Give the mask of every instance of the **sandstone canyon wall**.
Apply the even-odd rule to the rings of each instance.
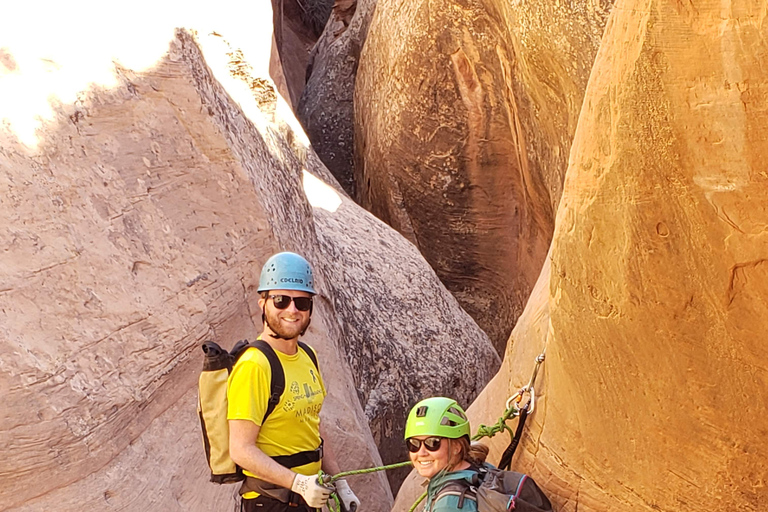
[[[284,75],[285,89],[280,91],[286,100],[294,107],[299,103],[307,78],[307,67],[311,51],[320,36],[333,4],[333,0],[272,0],[274,33],[273,53],[275,58],[274,64],[270,66],[270,76],[274,79],[276,75]]]
[[[444,283],[491,338],[500,354],[533,286],[549,246],[570,147],[590,71],[611,4],[607,2],[502,2],[491,0],[459,0],[423,1],[379,0],[359,65],[355,90],[355,180],[359,202],[416,244]]]
[[[315,265],[321,292],[306,340],[318,349],[330,393],[323,414],[344,469],[366,467],[382,462],[376,447],[400,438],[406,406],[426,394],[452,392],[469,401],[489,378],[499,361],[486,336],[458,305],[410,243],[345,198],[312,151],[301,143],[302,135],[280,121],[280,100],[268,82],[251,75],[242,54],[213,30],[148,33],[141,39],[152,56],[147,65],[128,66],[128,44],[115,56],[106,36],[87,53],[56,53],[54,39],[39,38],[46,50],[36,55],[29,39],[0,43],[0,72],[5,93],[3,115],[18,114],[4,125],[0,147],[2,270],[0,301],[0,388],[6,389],[0,423],[0,445],[5,447],[0,465],[2,510],[230,510],[236,489],[209,485],[195,409],[197,376],[202,364],[201,341],[212,338],[227,346],[259,332],[255,291],[260,265],[272,253],[282,249],[302,251]],[[379,474],[352,479],[352,485],[370,509],[388,510],[392,497],[384,475]],[[51,107],[34,131],[22,131],[24,99]],[[65,77],[72,81],[71,95],[53,95]],[[469,357],[479,361],[471,377],[459,372]],[[85,64],[104,64],[96,80]],[[431,298],[427,303],[413,293],[414,283]],[[65,27],[66,12],[53,17]],[[421,388],[410,385],[417,371]],[[268,56],[269,39],[259,49]],[[166,29],[178,21],[170,15]],[[457,347],[457,332],[465,336]]]
[[[504,409],[504,400],[529,380],[533,359],[545,346],[548,354],[538,384],[538,409],[529,422],[513,466],[534,476],[562,511],[654,511],[765,510],[768,505],[765,428],[768,381],[765,329],[768,324],[768,281],[766,277],[768,198],[763,160],[768,152],[768,125],[765,21],[766,3],[759,1],[683,4],[677,2],[620,0],[614,9],[590,80],[572,150],[550,256],[523,315],[513,332],[502,369],[469,410],[473,425],[494,423]],[[410,478],[399,493],[394,510],[406,510],[420,490]],[[496,462],[507,440],[505,435],[492,440],[491,460]]]
[[[312,51],[308,60],[307,81],[296,110],[299,118],[318,155],[349,195],[355,197],[357,187],[354,174],[354,96],[356,75],[361,52],[365,42],[369,25],[376,6],[376,0],[337,0],[325,29]]]

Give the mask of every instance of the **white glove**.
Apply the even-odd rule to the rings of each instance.
[[[316,475],[305,475],[297,474],[294,479],[291,488],[292,491],[301,495],[310,507],[315,508],[321,508],[327,501],[330,495],[331,490],[319,484]]]
[[[344,509],[348,512],[353,512],[360,506],[360,501],[353,492],[346,481],[343,479],[339,479],[335,484],[337,493],[344,506]],[[354,503],[354,509],[352,506]]]

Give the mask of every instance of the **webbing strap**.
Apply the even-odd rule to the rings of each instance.
[[[318,362],[316,356],[314,352],[309,346],[304,343],[300,341],[298,341],[298,346],[308,355],[316,369],[320,370],[319,369]]]
[[[511,466],[511,462],[518,445],[520,441],[525,422],[527,418],[530,404],[530,400],[520,410],[518,423],[515,434],[510,443],[503,453],[498,466],[501,470],[509,470]]]
[[[291,490],[251,476],[247,476],[238,493],[242,496],[249,492],[254,492],[293,506],[305,503],[302,497]]]
[[[278,456],[270,457],[283,466],[289,469],[322,460],[323,454],[323,441],[321,437],[321,444],[317,449],[313,450],[299,452],[291,455]]]

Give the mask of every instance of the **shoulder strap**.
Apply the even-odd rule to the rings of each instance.
[[[458,497],[457,508],[462,509],[466,498],[477,502],[476,491],[465,479],[456,479],[448,482],[437,492],[431,503],[430,508],[439,500],[444,497],[452,495]]]
[[[285,375],[281,364],[273,348],[268,343],[258,338],[249,345],[261,350],[266,357],[270,365],[271,375],[270,394],[267,406],[262,422],[262,427],[269,416],[273,411],[279,402],[285,388]]]
[[[300,341],[298,341],[298,345],[309,357],[313,363],[315,367],[315,368],[319,370],[318,362],[315,354],[313,350],[306,344]]]
[[[263,340],[258,339],[248,345],[250,345],[262,351],[270,364],[271,372],[270,394],[266,410],[262,422],[263,426],[268,417],[274,410],[278,404],[285,389],[285,375],[281,364],[273,348]],[[319,369],[317,359],[313,350],[303,342],[299,341],[298,345],[309,357],[316,368]]]

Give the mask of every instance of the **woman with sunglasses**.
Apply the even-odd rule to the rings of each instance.
[[[405,438],[411,461],[419,474],[429,480],[428,493],[424,512],[476,512],[477,506],[475,500],[463,500],[462,507],[459,507],[459,496],[452,494],[439,495],[442,488],[452,481],[464,479],[470,484],[487,457],[488,448],[482,444],[470,442],[470,426],[464,411],[455,400],[443,397],[432,397],[421,401],[412,408],[407,419],[405,430]]]

